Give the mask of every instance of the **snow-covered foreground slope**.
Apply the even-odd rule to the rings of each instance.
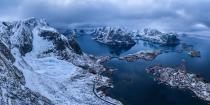
[[[59,105],[104,105],[108,104],[104,102],[97,98],[93,93],[93,81],[95,77],[95,75],[91,74],[76,66],[71,63],[61,60],[56,59],[58,58],[52,57],[48,57],[36,59],[33,59],[29,56],[22,58],[29,64],[24,65],[24,63],[25,62],[18,62],[23,64],[15,64],[21,69],[22,69],[26,79],[26,86],[33,90],[34,91],[39,92],[54,102]]]
[[[0,39],[11,51],[15,59],[14,65],[23,73],[26,82],[25,86],[33,91],[38,93],[52,101],[53,104],[62,105],[108,105],[110,104],[100,99],[93,93],[94,81],[99,75],[96,75],[106,69],[95,59],[83,53],[77,53],[75,49],[75,43],[72,44],[71,40],[67,38],[61,34],[57,32],[57,30],[51,27],[43,20],[33,18],[26,20],[22,21],[10,22],[4,22],[0,23]],[[105,96],[102,98],[112,103],[121,104],[120,102]],[[107,85],[108,78],[102,77],[102,84]],[[90,73],[90,71],[95,73],[95,74]]]
[[[40,94],[40,93],[33,91],[27,87],[26,86],[26,81],[22,72],[17,68],[13,65],[15,59],[5,44],[0,39],[0,105],[52,105],[53,103],[48,99]]]

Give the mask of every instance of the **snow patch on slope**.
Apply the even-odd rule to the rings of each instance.
[[[53,48],[53,44],[52,43],[48,41],[43,39],[43,38],[39,36],[40,29],[39,28],[35,28],[33,31],[33,46],[32,51],[29,53],[32,57],[32,55],[36,55],[40,54],[44,52],[44,50],[48,49]]]
[[[27,66],[20,66],[25,64],[22,63],[24,62],[16,62],[16,66],[20,69],[23,70],[26,80],[26,86],[30,88],[32,90],[40,93],[53,101],[55,104],[60,105],[107,105],[109,104],[99,99],[94,95],[92,90],[93,88],[93,82],[95,78],[95,75],[91,74],[76,66],[68,62],[61,60],[58,59],[54,57],[36,58],[32,58],[28,55],[27,54],[25,58],[24,56],[21,60],[27,62]],[[113,99],[107,98],[111,101],[115,102]],[[32,68],[29,71],[28,68]],[[106,78],[102,78],[105,80],[106,82]],[[31,67],[26,67],[29,66]]]

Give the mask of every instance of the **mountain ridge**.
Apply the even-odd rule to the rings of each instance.
[[[61,34],[54,28],[50,26],[47,22],[42,19],[31,18],[22,21],[6,22],[0,22],[0,40],[8,49],[12,54],[8,56],[14,56],[14,59],[8,57],[14,62],[10,64],[16,68],[22,73],[25,80],[25,86],[30,89],[30,90],[41,94],[40,97],[46,97],[46,103],[48,100],[50,104],[63,105],[74,105],[78,104],[83,105],[109,105],[102,100],[98,99],[94,94],[92,90],[94,83],[95,79],[99,75],[95,75],[102,72],[107,70],[99,63],[97,58],[88,55],[82,52],[77,43],[68,38]],[[101,82],[102,86],[107,86],[109,78],[101,76]],[[122,104],[118,101],[106,96],[103,96],[105,99],[117,104],[121,105]],[[23,105],[28,103],[18,104],[19,101],[14,104]],[[94,71],[95,74],[90,73],[90,71]],[[39,98],[35,98],[40,101]],[[45,105],[45,103],[40,104]]]

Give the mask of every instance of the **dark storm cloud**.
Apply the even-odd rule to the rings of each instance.
[[[149,27],[156,27],[165,29],[169,28],[184,29],[207,29],[210,25],[210,0],[0,0],[0,16],[1,18],[5,17],[12,18],[18,17],[17,18],[23,17],[21,18],[33,17],[44,18],[49,21],[53,23],[67,24],[76,23],[97,23],[101,24],[106,23],[117,24],[142,26]]]
[[[19,0],[12,0],[14,1],[6,0],[0,0],[0,3],[1,9],[4,8],[11,7],[16,5],[20,3],[21,2],[23,1]]]
[[[52,21],[57,21],[65,23],[82,22],[101,21],[112,19],[118,16],[117,8],[112,5],[113,4],[104,3],[103,5],[101,4],[96,5],[92,3],[86,4],[79,4],[76,2],[75,4],[67,5],[68,6],[64,5],[60,4],[61,5],[56,5],[50,4],[52,5],[46,4],[42,4],[42,2],[35,4],[28,4],[26,8],[31,8],[28,10],[26,10],[24,15],[27,17],[28,16],[32,16],[34,15],[41,18],[41,17],[46,18]]]

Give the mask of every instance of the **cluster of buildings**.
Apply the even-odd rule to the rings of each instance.
[[[210,101],[210,83],[208,83],[200,76],[195,74],[189,73],[183,68],[177,68],[163,67],[159,65],[152,67],[147,69],[147,72],[153,75],[156,82],[157,81],[173,87],[177,87],[181,89],[186,89],[190,90],[196,94],[196,96],[197,96],[202,99],[208,101]]]

